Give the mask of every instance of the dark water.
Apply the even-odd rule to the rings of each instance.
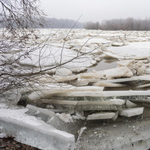
[[[117,62],[116,64],[117,61],[113,59],[112,60],[110,59],[108,60],[103,60],[98,63],[98,65],[88,68],[87,72],[92,72],[94,70],[99,71],[109,69],[116,68],[117,66]]]

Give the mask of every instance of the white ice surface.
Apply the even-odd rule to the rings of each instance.
[[[31,54],[30,52],[30,57],[22,60],[21,61],[20,63],[25,64],[37,66],[46,66],[55,65],[59,63],[63,63],[68,61],[73,58],[78,54],[72,50],[63,48],[49,47],[48,48],[38,49],[34,51]]]
[[[87,67],[89,67],[95,64],[96,62],[97,61],[93,62],[94,61],[90,55],[86,55],[82,56],[73,50],[64,48],[52,47],[48,47],[50,48],[45,48],[41,50],[40,49],[36,50],[31,53],[30,52],[30,57],[28,57],[24,59],[20,60],[20,63],[26,65],[30,65],[38,67],[55,66],[59,64],[61,64],[66,63],[63,66],[67,68]],[[75,58],[76,56],[76,59],[74,60],[71,59]]]
[[[145,107],[140,107],[138,108],[132,108],[121,110],[119,113],[120,116],[131,117],[143,114],[144,108]]]
[[[120,47],[109,47],[108,50],[116,54],[124,56],[135,56],[139,57],[144,56],[150,56],[150,42],[135,42],[133,43],[129,43],[129,45]]]

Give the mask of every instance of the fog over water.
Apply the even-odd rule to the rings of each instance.
[[[101,22],[101,21],[110,19],[119,18],[126,19],[124,18],[132,17],[136,19],[142,19],[149,18],[150,16],[150,10],[149,8],[150,4],[150,0],[48,0],[50,1],[44,0],[40,0],[42,8],[49,17],[53,18],[58,18],[78,20],[78,19],[82,14],[80,21],[83,22],[91,21],[96,22],[96,21]]]

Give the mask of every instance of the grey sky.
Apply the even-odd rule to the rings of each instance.
[[[82,15],[81,19],[79,20],[82,22],[87,21],[91,21],[96,22],[94,21],[99,21],[99,22],[103,20],[121,18],[133,17],[137,19],[145,19],[146,17],[150,18],[150,0],[40,0],[42,5],[43,10],[51,17],[67,19],[72,19],[76,20]]]

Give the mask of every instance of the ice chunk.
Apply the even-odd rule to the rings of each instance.
[[[108,87],[124,87],[126,85],[122,84],[117,84],[103,81],[100,81],[95,83],[94,82],[93,86],[97,86]]]
[[[104,100],[98,101],[74,101],[58,100],[50,100],[46,99],[42,101],[45,101],[43,102],[50,103],[61,109],[72,110],[86,111],[93,110],[117,110],[122,109],[124,104],[125,104],[125,101],[120,99],[114,99],[103,101]]]
[[[74,87],[62,88],[64,87],[60,88],[62,87],[58,88],[52,88],[48,90],[44,90],[36,91],[30,94],[29,94],[27,99],[32,100],[37,100],[43,98],[48,98],[53,95],[58,95],[60,93],[65,93],[72,92],[77,91],[75,92],[80,91],[80,92],[84,91],[82,92],[89,91],[103,91],[104,88],[102,87],[86,86],[82,86],[84,87]]]
[[[119,111],[119,114],[120,116],[131,117],[143,114],[144,108],[145,107],[141,107],[137,108],[132,108],[126,109]]]
[[[49,110],[40,108],[35,106],[29,105],[27,105],[27,107],[29,110],[27,113],[27,114],[36,116],[38,118],[43,119],[41,120],[46,121],[50,118],[56,115],[55,114],[55,113]]]
[[[127,108],[131,108],[139,106],[138,105],[128,100],[127,100],[125,105]]]
[[[135,91],[129,90],[131,91],[97,91],[99,92],[95,91],[88,91],[76,92],[60,93],[56,94],[54,97],[50,97],[52,98],[56,101],[57,100],[67,100],[74,101],[79,100],[92,101],[99,100],[97,101],[107,100],[114,98],[128,100],[130,99],[130,101],[137,102],[143,102],[147,100],[148,102],[147,97],[149,97],[150,90],[144,91]]]
[[[115,78],[128,77],[132,77],[133,75],[133,74],[129,68],[127,67],[120,67],[118,68],[111,69],[105,70],[104,71],[105,75],[106,73],[106,78],[109,79]]]
[[[113,82],[111,83],[122,82],[128,82],[141,80],[146,81],[150,81],[150,75],[144,75],[142,76],[134,76],[130,78],[114,79],[112,80],[107,80],[107,82]]]
[[[24,113],[29,109],[19,109],[15,110],[5,109],[0,109],[0,126],[3,126],[2,132],[6,133],[8,136],[10,135],[16,138],[14,139],[22,143],[36,147],[40,149],[49,150],[54,150],[58,149],[65,150],[74,150],[75,146],[75,140],[73,135],[66,132],[55,129],[53,126],[47,124],[41,120],[37,119],[36,117],[30,116]]]
[[[80,78],[83,79],[85,79],[89,82],[96,82],[100,80],[101,79],[103,79],[107,77],[108,78],[114,78],[125,77],[129,77],[133,76],[133,74],[129,68],[127,67],[119,67],[121,68],[106,69],[108,70],[98,71],[94,71],[91,73],[92,72],[86,73],[84,73],[80,74]]]
[[[79,92],[84,91],[103,91],[104,87],[90,86],[84,86],[80,87],[76,87],[75,86],[74,91],[81,91]]]
[[[112,119],[115,115],[115,113],[113,112],[108,112],[104,113],[106,112],[102,112],[100,113],[96,113],[89,115],[88,114],[87,120],[95,120],[108,119]]]

